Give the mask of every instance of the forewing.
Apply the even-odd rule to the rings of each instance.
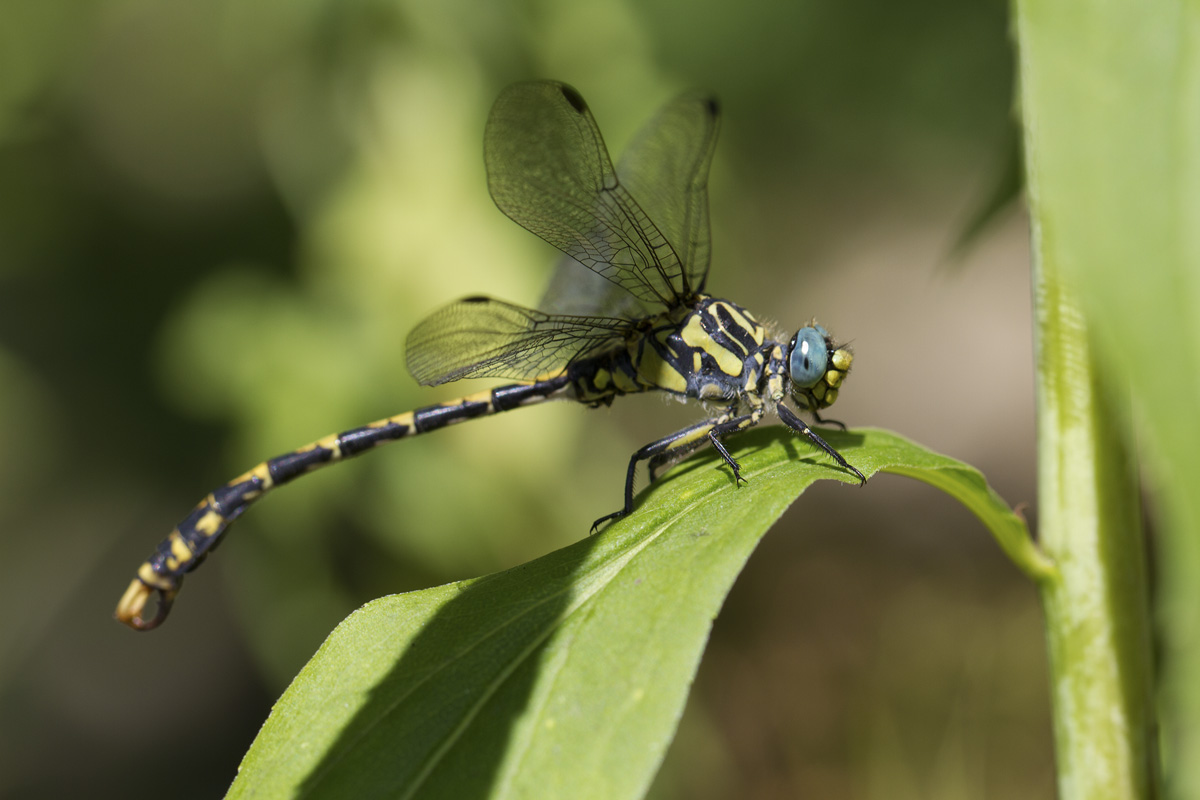
[[[620,344],[631,326],[628,321],[611,318],[547,314],[486,297],[471,297],[450,304],[423,320],[409,334],[406,345],[408,370],[421,385],[436,385],[464,378],[494,377],[515,380],[530,380],[540,375],[557,372],[576,359]]]
[[[662,108],[654,118],[641,129],[620,160],[618,172],[624,185],[682,260],[689,287],[698,292],[703,290],[710,262],[711,252],[707,182],[719,128],[719,109],[716,99],[708,94],[694,92],[680,96]]]
[[[485,133],[485,161],[491,195],[499,208],[513,220],[644,303],[654,306],[674,307],[692,293],[679,255],[617,178],[599,130],[582,97],[572,87],[556,82],[519,83],[504,89],[491,110]]]

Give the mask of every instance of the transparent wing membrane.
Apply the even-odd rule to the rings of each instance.
[[[719,128],[719,109],[716,101],[710,94],[688,93],[677,98],[661,109],[655,117],[641,129],[622,157],[618,168],[623,184],[682,259],[688,284],[696,293],[703,290],[711,255],[707,182]]]
[[[563,369],[576,358],[623,343],[631,322],[613,318],[547,314],[490,298],[476,297],[458,301],[439,310],[418,324],[409,335],[406,344],[408,368],[415,379],[423,385],[435,385],[466,378],[492,377],[513,380],[527,380]]]
[[[619,181],[598,128],[585,103],[574,89],[554,81],[517,84],[503,91],[493,107],[485,133],[485,155],[490,193],[499,208],[509,217],[635,298],[635,304],[623,301],[605,290],[590,303],[571,288],[571,271],[579,267],[565,259],[547,297],[552,304],[631,316],[641,305],[659,310],[686,302],[703,282],[708,264],[707,174],[717,130],[716,104],[698,95],[687,95],[668,105],[639,135],[630,156],[636,168],[650,170],[636,182],[648,201],[648,209]],[[650,219],[661,214],[660,228]]]
[[[564,255],[560,258],[545,292],[536,307],[550,313],[584,316],[597,315],[630,319],[651,317],[661,313],[661,305],[645,303],[623,288],[593,271],[569,256]]]

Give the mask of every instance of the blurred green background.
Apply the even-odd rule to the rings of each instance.
[[[361,423],[480,387],[417,388],[404,369],[403,337],[424,314],[465,293],[536,303],[555,253],[491,207],[481,160],[483,120],[501,86],[545,76],[572,82],[589,101],[614,154],[658,105],[686,87],[712,88],[723,100],[724,124],[711,182],[715,259],[708,287],[791,331],[814,316],[856,347],[855,368],[834,411],[850,425],[883,425],[981,468],[1010,503],[1033,503],[1035,488],[1027,226],[1019,212],[999,216],[954,264],[947,254],[1002,172],[1011,140],[1012,57],[1003,0],[669,2],[261,2],[13,2],[0,5],[0,775],[1,797],[220,796],[276,696],[340,618],[370,598],[508,568],[585,536],[591,520],[618,505],[626,460],[635,447],[698,418],[699,410],[635,396],[604,412],[559,403],[445,430],[312,476],[275,494],[245,517],[207,567],[192,576],[169,624],[148,636],[131,633],[109,617],[138,564],[205,492],[264,458]],[[1053,793],[1051,742],[1037,596],[967,513],[928,487],[883,475],[862,489],[830,484],[806,493],[762,544],[719,617],[679,734],[652,794],[657,798],[1022,798]]]

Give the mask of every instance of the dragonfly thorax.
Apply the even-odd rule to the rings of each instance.
[[[593,403],[607,403],[615,395],[657,390],[719,404],[735,404],[748,393],[756,393],[761,385],[771,353],[782,346],[768,338],[765,330],[747,311],[729,301],[698,295],[690,307],[663,314],[649,322],[637,337],[631,337],[621,348],[576,362],[570,370],[576,398]]]

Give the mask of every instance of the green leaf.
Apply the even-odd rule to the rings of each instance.
[[[244,760],[228,797],[388,797],[497,797],[637,798],[646,791],[673,735],[715,615],[757,542],[791,502],[819,477],[857,482],[799,439],[780,429],[763,429],[738,438],[738,455],[748,484],[736,488],[728,470],[710,457],[690,460],[644,495],[635,514],[596,535],[522,566],[490,576],[377,600],[346,618],[282,696]],[[822,432],[865,475],[887,470],[920,478],[958,497],[987,524],[1027,571],[1042,575],[1051,570],[1030,543],[1022,521],[993,493],[976,470],[883,431]],[[870,488],[847,487],[869,502]]]

